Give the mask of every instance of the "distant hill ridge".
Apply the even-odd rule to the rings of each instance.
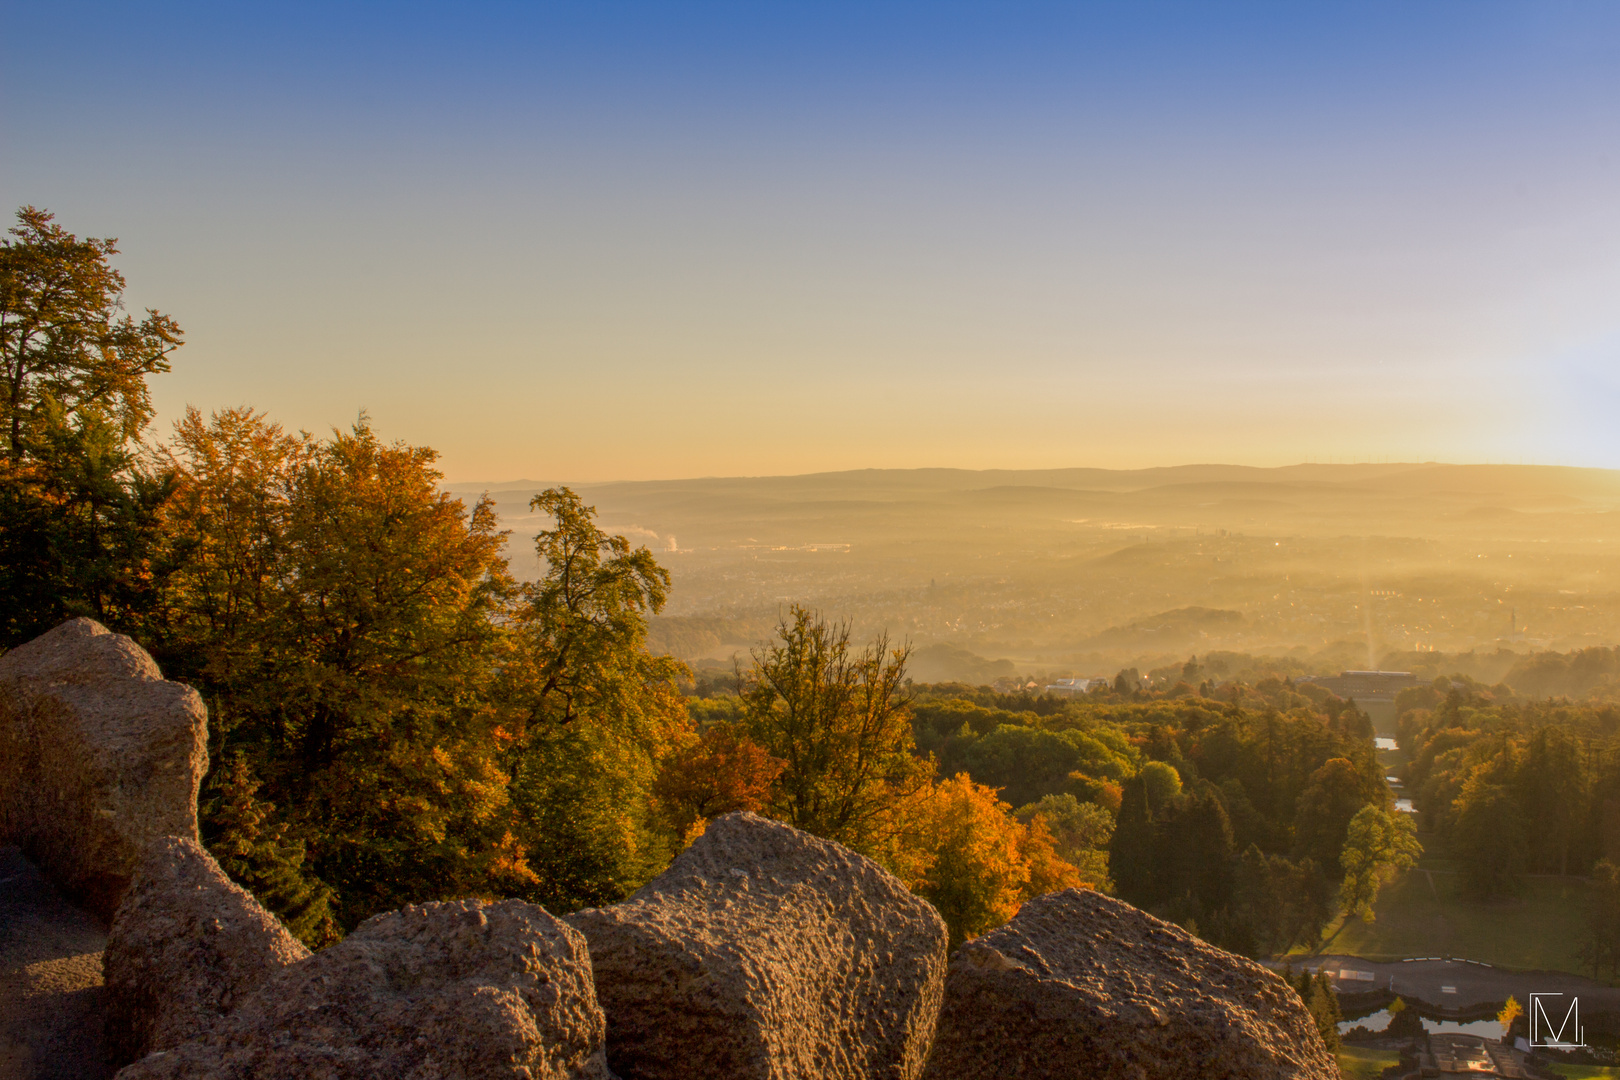
[[[1566,491],[1570,494],[1620,496],[1620,470],[1571,466],[1422,463],[1302,464],[1272,467],[1219,464],[1196,464],[1123,470],[1082,467],[1032,470],[929,468],[848,470],[789,475],[715,476],[665,479],[573,482],[530,480],[452,483],[445,489],[457,493],[538,491],[564,482],[577,490],[688,488],[707,489],[781,485],[798,490],[827,489],[879,490],[890,488],[941,491],[1017,487],[1124,492],[1183,485],[1239,484],[1254,485],[1365,485],[1376,489],[1453,491],[1534,489]]]

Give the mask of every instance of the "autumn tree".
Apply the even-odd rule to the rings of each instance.
[[[764,806],[773,785],[787,763],[773,757],[747,737],[735,724],[715,723],[685,747],[666,756],[653,790],[674,828],[684,836],[697,823],[717,815],[735,811],[758,811]]]
[[[164,528],[177,567],[167,578],[153,644],[171,670],[196,682],[209,704],[214,773],[207,782],[202,829],[212,848],[229,853],[246,880],[259,882],[265,901],[297,923],[304,895],[329,894],[329,908],[341,928],[404,902],[519,886],[532,879],[510,828],[508,780],[498,719],[486,692],[496,664],[501,616],[512,590],[491,503],[465,504],[441,491],[431,449],[381,442],[365,421],[320,441],[288,437],[258,414],[239,410],[182,419],[169,458],[178,489]]]
[[[137,438],[153,415],[145,377],[168,369],[168,355],[181,344],[181,331],[171,318],[150,310],[140,322],[120,314],[124,280],[108,261],[117,251],[115,240],[80,239],[58,226],[49,212],[23,206],[7,239],[0,239],[0,596],[0,646],[18,644],[74,615],[90,615],[118,629],[128,629],[152,598],[157,573],[150,562],[157,539],[156,515],[170,491],[166,477],[142,469]]]
[[[135,438],[151,419],[152,411],[146,377],[169,369],[168,356],[180,345],[183,335],[173,319],[151,309],[140,322],[121,314],[125,280],[108,262],[118,251],[116,239],[78,238],[55,223],[53,214],[27,205],[17,211],[18,224],[9,230],[10,239],[0,239],[0,440],[0,454],[13,462],[38,455],[36,425],[52,403],[71,421],[88,413],[110,420],[121,441]]]
[[[1514,1025],[1519,1018],[1524,1015],[1523,1006],[1510,994],[1501,1010],[1497,1013],[1496,1018],[1502,1029],[1502,1038],[1505,1042],[1509,1039]]]
[[[1115,817],[1102,807],[1092,803],[1081,803],[1072,793],[1048,794],[1016,811],[1016,817],[1028,827],[1039,817],[1050,833],[1056,854],[1075,867],[1079,881],[1091,887],[1106,890],[1112,887],[1108,871],[1108,849],[1115,827]]]
[[[767,804],[770,814],[797,828],[872,854],[881,840],[896,804],[927,790],[933,764],[916,756],[904,675],[908,648],[892,647],[885,633],[858,651],[851,646],[849,625],[827,621],[797,604],[778,626],[776,641],[754,652],[752,669],[741,677],[748,735],[770,754],[786,763]]]
[[[965,774],[959,774],[936,785],[922,802],[921,824],[928,865],[911,887],[939,911],[949,930],[951,948],[1012,918],[1024,900],[1081,883],[1076,869],[1058,854],[1044,816],[1034,815],[1028,824],[1019,821],[993,789],[975,783]]]

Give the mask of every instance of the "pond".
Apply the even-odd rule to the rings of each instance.
[[[1434,1020],[1423,1018],[1423,1026],[1429,1033],[1444,1034],[1463,1034],[1495,1039],[1501,1036],[1501,1025],[1494,1018],[1470,1021]],[[1359,1025],[1376,1033],[1386,1029],[1390,1020],[1390,1015],[1387,1010],[1381,1009],[1368,1015],[1341,1021],[1338,1026],[1340,1033],[1346,1033]]]

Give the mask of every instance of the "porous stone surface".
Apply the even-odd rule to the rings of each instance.
[[[593,990],[589,955],[582,935],[538,907],[515,899],[494,903],[467,901],[414,905],[370,919],[341,942],[279,972],[201,1037],[168,1050],[157,1050],[119,1072],[119,1080],[438,1080],[612,1080],[602,1060],[604,1021]]]
[[[200,697],[191,688],[164,680],[150,656],[127,637],[111,633],[93,620],[78,618],[0,656],[0,843],[15,843],[71,899],[105,919],[110,919],[146,844],[168,834],[196,839],[197,792],[206,764],[206,714]]]
[[[168,1049],[199,1036],[284,967],[309,957],[311,953],[245,890],[231,882],[212,857],[195,840],[170,836],[150,844],[114,917],[104,957],[107,1004],[107,1037],[111,1054],[118,1064],[133,1062],[152,1050]]]
[[[1177,927],[1094,891],[1070,889],[1032,900],[1006,925],[965,943],[950,961],[943,1009],[924,1080],[975,1080],[1015,1076],[1028,1079],[1090,1077],[1130,1080],[1338,1080],[1339,1070],[1298,997],[1280,977],[1253,962],[1209,946]]]
[[[18,846],[0,846],[0,1080],[104,1080],[113,1073],[103,1042],[104,993],[101,964],[106,930],[95,917],[69,903],[23,855]]]
[[[619,905],[581,911],[568,918],[588,938],[599,996],[608,1017],[608,1064],[627,1080],[686,1080],[693,1077],[911,1080],[922,1069],[941,999],[948,933],[937,913],[878,865],[838,845],[745,812],[717,817],[666,872]]]

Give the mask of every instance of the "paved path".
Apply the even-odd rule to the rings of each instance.
[[[0,846],[0,1080],[102,1080],[111,1076],[102,1041],[102,953],[106,931],[95,919],[66,902],[14,846]]]
[[[1338,955],[1327,955],[1311,960],[1307,966],[1336,972],[1335,986],[1342,994],[1388,989],[1399,995],[1440,1009],[1466,1011],[1475,1006],[1500,1004],[1510,995],[1527,1005],[1529,993],[1561,993],[1579,996],[1583,1015],[1601,1012],[1620,1014],[1620,990],[1580,976],[1558,972],[1516,972],[1458,960],[1422,960],[1381,964],[1358,958]],[[1341,974],[1345,970],[1374,974],[1372,980],[1349,979]]]

